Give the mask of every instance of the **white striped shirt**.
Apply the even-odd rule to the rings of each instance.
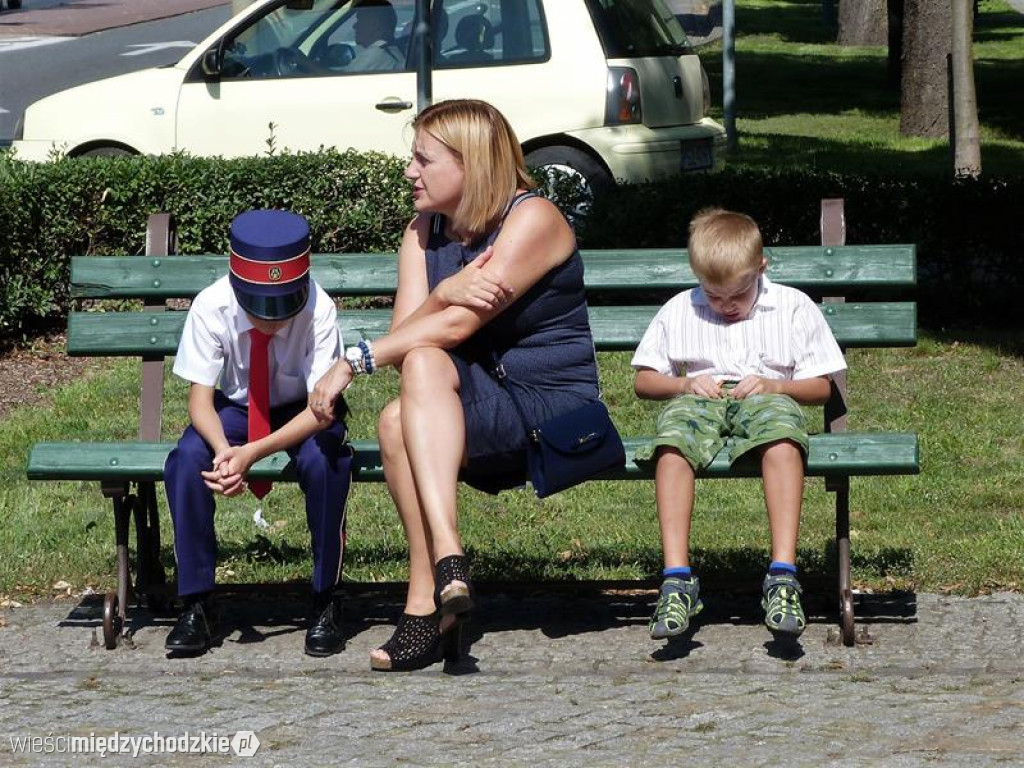
[[[846,368],[845,359],[819,307],[802,291],[774,283],[762,275],[757,299],[747,319],[729,323],[721,318],[709,305],[701,287],[678,293],[661,308],[651,323],[638,346],[631,363],[635,369],[648,368],[666,375],[695,377],[708,374],[718,381],[739,380],[748,375],[780,380],[806,379],[838,372]]]

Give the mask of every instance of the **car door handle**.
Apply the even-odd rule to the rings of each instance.
[[[375,109],[386,112],[397,112],[411,109],[413,106],[412,102],[395,99],[378,102],[375,106]]]

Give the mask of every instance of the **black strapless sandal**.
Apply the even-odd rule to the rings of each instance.
[[[435,604],[442,615],[446,616],[453,615],[463,616],[473,608],[473,599],[471,586],[468,576],[468,558],[464,555],[450,555],[439,560],[435,567]]]
[[[403,613],[391,638],[379,648],[388,654],[388,660],[380,660],[371,655],[371,668],[376,671],[411,671],[425,668],[443,660],[449,662],[457,662],[461,656],[461,622],[455,622],[442,633],[440,629],[441,617],[437,613],[426,616],[419,616]]]

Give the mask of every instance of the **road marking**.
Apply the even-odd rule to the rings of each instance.
[[[3,109],[5,108],[0,107],[0,115],[5,114],[10,114],[9,110]]]
[[[156,53],[164,50],[176,48],[192,48],[197,44],[191,41],[172,41],[168,42],[141,44],[132,44],[127,48],[136,49],[120,54],[122,56],[136,56]]]
[[[0,38],[0,53],[42,46],[64,42],[74,39],[70,37],[12,37],[10,38]]]

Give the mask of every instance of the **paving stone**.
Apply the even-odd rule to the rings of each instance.
[[[755,599],[706,596],[708,607],[689,636],[668,646],[648,639],[645,622],[654,593],[569,595],[485,594],[475,617],[470,662],[459,668],[390,675],[370,672],[367,652],[386,640],[400,608],[390,597],[359,596],[346,601],[344,613],[349,639],[345,652],[325,660],[302,655],[301,598],[228,595],[222,597],[228,634],[221,645],[199,658],[167,658],[162,643],[173,620],[134,613],[132,643],[107,652],[98,644],[100,605],[92,601],[38,604],[4,611],[0,641],[0,765],[81,765],[84,756],[13,754],[9,737],[59,735],[127,735],[255,732],[262,744],[251,765],[511,765],[606,766],[663,764],[744,765],[928,766],[967,763],[973,766],[1019,765],[1024,743],[1024,596],[1000,594],[970,599],[935,595],[861,596],[858,625],[870,634],[873,644],[846,648],[830,640],[835,616],[814,616],[799,645],[779,649],[761,625]],[[166,754],[138,757],[108,754],[105,764],[193,765],[195,756]]]

